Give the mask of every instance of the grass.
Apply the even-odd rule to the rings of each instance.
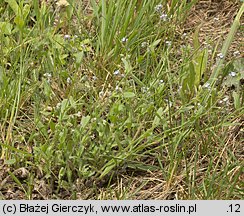
[[[4,0],[0,4],[0,91],[0,152],[1,156],[0,185],[0,199],[89,199],[243,199],[243,163],[242,159],[244,99],[243,90],[243,58],[226,58],[231,43],[239,26],[244,7],[242,3],[225,43],[209,47],[199,43],[198,30],[193,31],[193,44],[183,36],[185,20],[197,1],[190,2],[173,0],[169,5],[167,1],[145,0],[90,1],[89,11],[81,1],[57,1],[66,5],[55,6],[35,0],[31,1]],[[155,11],[155,7],[161,3],[162,7]],[[221,48],[224,59],[219,55]]]

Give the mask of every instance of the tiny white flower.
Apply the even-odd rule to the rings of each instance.
[[[146,42],[142,42],[141,45],[142,48],[146,48],[148,45],[148,43]]]
[[[53,77],[52,76],[50,73],[44,73],[43,76],[49,78]]]
[[[155,11],[157,12],[161,12],[162,8],[163,8],[162,4],[159,4],[155,6]]]
[[[224,58],[224,55],[221,53],[220,53],[216,55],[218,56],[216,57],[220,57],[218,58],[222,59]]]
[[[57,103],[56,108],[57,109],[59,109],[61,107],[61,103]]]
[[[120,73],[121,72],[117,69],[118,70],[115,70],[113,74],[115,75],[119,75]]]
[[[215,21],[219,21],[219,18],[218,17],[214,17],[213,20]]]
[[[164,80],[159,80],[159,84],[163,84],[164,82]]]
[[[229,73],[229,76],[234,77],[237,75],[236,72],[233,71]]]
[[[98,119],[95,117],[91,119],[91,122],[94,122]]]
[[[82,115],[83,114],[79,111],[75,114],[77,117],[81,117]]]
[[[187,33],[183,33],[182,36],[182,38],[186,38],[187,37]]]
[[[171,107],[173,103],[169,100],[167,99],[165,99],[165,102],[170,105],[168,106]]]
[[[93,141],[96,137],[97,136],[93,133],[90,137]]]
[[[122,88],[118,86],[116,86],[115,89],[115,91],[120,92],[122,92]]]
[[[68,77],[66,81],[67,81],[68,84],[71,84],[72,81],[70,77]]]
[[[160,16],[160,20],[164,21],[168,21],[167,20],[168,15],[164,13]]]
[[[98,78],[96,76],[92,76],[92,78],[95,82]]]
[[[144,93],[148,92],[149,88],[147,87],[143,87],[142,86],[141,91]]]
[[[123,37],[121,41],[123,42],[121,43],[125,43],[129,40],[125,37]]]
[[[171,46],[172,42],[171,41],[167,41],[165,42],[167,46]]]
[[[81,48],[84,49],[86,49],[86,45],[85,44],[81,44]]]
[[[67,34],[65,35],[64,36],[65,41],[66,40],[70,40],[71,38],[71,36]]]
[[[203,87],[209,89],[210,89],[210,83],[206,82],[208,83],[205,83]]]
[[[45,73],[43,76],[47,78],[47,82],[50,83],[51,81],[51,77],[53,76],[49,73]]]

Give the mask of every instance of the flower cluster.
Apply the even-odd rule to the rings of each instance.
[[[232,71],[229,73],[229,76],[234,77],[237,75],[236,72]]]
[[[122,43],[126,43],[128,40],[128,38],[124,37],[123,37],[121,41]]]
[[[209,82],[206,82],[203,86],[203,88],[210,90],[211,88],[211,86]]]
[[[141,47],[144,48],[148,47],[149,43],[145,41],[141,43]]]
[[[222,53],[218,53],[217,56],[218,58],[223,59],[224,57],[224,55]]]
[[[42,75],[47,79],[48,84],[49,83],[51,82],[52,75],[50,73],[46,73]]]
[[[125,76],[123,73],[121,73],[119,69],[116,69],[113,73],[114,76],[122,78]]]
[[[161,13],[163,7],[162,4],[159,4],[155,6],[155,11],[159,13]]]
[[[165,21],[167,21],[168,15],[165,13],[164,13],[160,16],[160,20]]]
[[[160,17],[159,17],[161,21],[165,21],[164,22],[168,20],[168,16],[166,12],[165,14],[162,10],[163,10],[163,5],[161,4],[159,4],[155,6],[155,11],[160,14]]]

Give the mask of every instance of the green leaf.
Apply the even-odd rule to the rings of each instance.
[[[126,98],[131,98],[135,97],[135,94],[132,92],[124,92],[123,96]]]
[[[72,108],[76,108],[76,103],[73,97],[71,95],[69,98],[69,102]]]
[[[13,27],[11,23],[7,22],[0,22],[0,30],[2,34],[10,35],[12,33],[12,29]]]
[[[194,83],[196,87],[198,87],[200,83],[201,78],[204,73],[205,72],[207,67],[208,53],[207,49],[202,50],[204,51],[198,52],[197,53],[194,58],[193,63],[194,63],[195,75]]]
[[[136,170],[149,171],[155,171],[159,169],[157,166],[149,165],[141,163],[131,163],[127,165],[129,166],[128,167]]]
[[[132,67],[130,63],[128,62],[126,58],[122,58],[123,64],[124,62],[125,71],[128,73],[132,71]]]
[[[236,71],[240,71],[242,74],[242,78],[244,78],[244,58],[240,58],[236,60],[233,62],[233,65]]]
[[[74,55],[76,59],[76,64],[81,64],[82,60],[84,56],[84,52],[83,51],[81,52],[75,53]]]
[[[72,16],[74,13],[74,5],[69,5],[66,7],[66,11],[68,19],[69,20],[71,20]]]
[[[240,94],[238,94],[238,93],[234,91],[233,93],[234,105],[235,109],[237,109],[241,108],[241,103]]]
[[[63,167],[62,166],[60,170],[59,171],[58,178],[60,181],[65,174],[65,168]]]
[[[156,115],[152,124],[154,126],[152,127],[157,127],[159,125],[162,118],[163,112],[163,108],[161,107],[157,110]]]
[[[190,92],[193,91],[194,87],[195,79],[195,70],[193,62],[190,62],[188,68],[188,73],[186,77],[183,81],[182,85],[182,89],[185,93],[186,90],[187,92],[190,91]]]
[[[91,117],[89,116],[83,116],[81,120],[81,128],[85,128],[86,126],[89,122]]]
[[[23,9],[23,20],[25,21],[30,11],[30,5],[29,4],[25,4],[24,8]]]
[[[16,163],[16,159],[13,158],[13,159],[6,160],[5,163],[7,165],[11,165]]]
[[[65,112],[67,107],[68,107],[69,103],[68,99],[64,99],[61,104],[61,113],[64,113]]]
[[[24,25],[24,21],[21,16],[19,16],[19,15],[15,17],[14,21],[19,28],[22,29]]]
[[[100,178],[101,176],[101,178],[105,176],[116,166],[116,162],[114,160],[110,160],[106,165],[106,166],[103,172],[102,171]]]
[[[198,26],[194,33],[193,38],[193,42],[194,50],[198,50],[200,46],[199,37],[199,31],[201,27],[201,26],[202,25]]]
[[[155,48],[161,41],[161,39],[159,39],[155,41],[150,45],[150,47],[154,47]]]
[[[15,0],[5,0],[5,3],[6,1],[14,12],[16,16],[19,16],[21,13],[20,7],[19,6]]]
[[[22,184],[19,180],[15,175],[13,175],[15,174],[10,171],[8,171],[8,173],[17,184],[26,194],[26,191]]]
[[[55,132],[55,123],[51,120],[49,124],[49,126],[52,132]]]

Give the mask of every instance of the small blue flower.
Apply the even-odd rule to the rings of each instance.
[[[160,16],[160,20],[164,21],[168,21],[167,20],[168,15],[164,13]]]
[[[203,87],[207,89],[210,89],[210,82],[209,84],[208,82],[204,84]]]
[[[233,71],[229,73],[229,76],[234,77],[237,75],[236,72]]]
[[[155,6],[155,11],[159,13],[161,12],[163,7],[162,4],[159,4]]]
[[[113,74],[117,76],[118,74],[119,76],[120,72],[117,68],[117,70],[115,70]]]
[[[218,58],[222,59],[224,58],[224,55],[221,53],[220,53],[216,55],[218,56],[216,57],[220,57]]]
[[[92,76],[92,78],[95,82],[98,78],[96,76]]]
[[[120,92],[122,92],[122,88],[117,85],[116,84],[115,91]]]
[[[149,91],[149,88],[148,87],[144,87],[144,85],[141,89],[142,92],[145,93]]]
[[[71,78],[69,76],[66,81],[67,81],[67,84],[71,84],[72,82]]]
[[[159,80],[159,84],[163,84],[164,82],[164,80]]]
[[[167,41],[165,42],[168,47],[172,45],[172,42],[171,41]]]
[[[145,41],[141,43],[141,47],[144,48],[146,48],[148,46],[148,42],[145,42]]]
[[[49,73],[45,73],[43,76],[48,78],[49,79],[53,76]]]
[[[71,36],[67,34],[65,35],[64,36],[65,41],[66,40],[70,40],[71,38]]]
[[[123,37],[121,41],[123,43],[125,43],[129,40],[125,37]]]

